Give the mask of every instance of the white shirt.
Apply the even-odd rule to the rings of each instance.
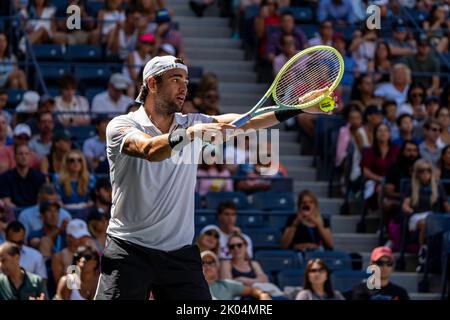
[[[97,113],[125,113],[129,105],[135,101],[128,96],[122,94],[119,100],[116,102],[111,99],[107,90],[98,94],[93,98],[92,105],[92,112]]]
[[[30,247],[23,245],[20,255],[20,266],[27,271],[38,275],[44,279],[47,279],[47,272],[43,256],[40,252]]]
[[[71,101],[67,102],[63,100],[61,96],[55,97],[55,111],[63,113],[58,116],[58,117],[61,122],[75,118],[82,119],[89,119],[89,104],[87,99],[82,96],[76,95],[72,97]],[[79,115],[72,113],[82,113]],[[66,115],[65,112],[69,112]]]
[[[201,139],[196,139],[170,158],[160,162],[152,162],[122,153],[124,142],[131,136],[140,132],[144,132],[152,136],[157,136],[162,134],[148,117],[142,105],[137,111],[116,117],[107,125],[107,156],[110,167],[110,175],[112,187],[112,200],[111,217],[107,231],[110,236],[125,240],[146,247],[166,251],[171,251],[192,244],[194,236],[194,199],[198,160],[202,145]],[[186,114],[176,113],[170,131],[180,128],[186,128],[197,122],[209,123],[213,121],[212,117],[200,114]],[[176,163],[176,159],[190,160],[190,163]]]
[[[93,137],[86,140],[83,145],[83,153],[86,157],[91,158],[96,158],[101,160],[102,161],[107,158],[106,157],[106,141],[101,141],[99,136],[98,135]]]
[[[409,89],[409,85],[406,85],[403,91],[402,92],[397,90],[392,83],[383,83],[375,90],[374,95],[378,97],[382,97],[386,100],[392,100],[396,101],[397,106],[401,106],[407,99],[407,94]]]

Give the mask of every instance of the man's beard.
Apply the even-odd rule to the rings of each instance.
[[[155,109],[160,113],[166,114],[170,115],[181,111],[182,107],[178,105],[175,101],[166,99],[162,99],[159,101],[155,101]]]

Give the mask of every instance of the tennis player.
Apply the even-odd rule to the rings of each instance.
[[[137,99],[142,105],[137,111],[116,117],[107,125],[107,155],[109,163],[113,197],[107,242],[101,262],[101,273],[95,299],[123,299],[148,300],[151,292],[155,299],[212,299],[202,271],[202,263],[198,247],[192,244],[194,236],[194,197],[197,169],[197,163],[179,163],[172,161],[171,156],[199,157],[192,150],[201,151],[202,140],[195,138],[203,133],[220,135],[233,128],[229,123],[238,118],[240,114],[227,114],[216,116],[208,116],[201,114],[180,114],[187,93],[188,69],[181,59],[170,56],[154,57],[145,66],[143,72],[143,85]],[[241,128],[245,130],[269,127],[298,114],[300,110],[272,112],[256,117]],[[200,144],[200,148],[185,148],[195,143]]]

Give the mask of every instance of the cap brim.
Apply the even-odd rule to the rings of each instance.
[[[79,238],[87,236],[91,237],[90,236],[90,234],[86,231],[76,231],[78,232],[74,232],[69,235],[73,236],[75,238],[79,239]]]

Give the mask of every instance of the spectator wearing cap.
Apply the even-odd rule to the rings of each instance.
[[[103,173],[109,173],[109,166],[107,162],[106,153],[106,127],[110,120],[108,117],[99,115],[99,117],[95,119],[97,135],[86,140],[83,145],[83,153],[85,156],[89,166],[92,172]]]
[[[37,200],[38,191],[40,187],[45,181],[45,176],[40,172],[30,167],[30,163],[31,151],[27,144],[19,144],[14,146],[14,150],[16,167],[7,171],[0,176],[0,197],[8,208],[25,207],[35,205]]]
[[[129,80],[126,77],[119,73],[115,73],[110,77],[107,91],[102,92],[98,94],[93,98],[92,105],[92,112],[97,113],[104,113],[121,114],[125,113],[127,107],[134,101],[130,97],[124,94],[130,84]]]
[[[317,10],[317,18],[320,23],[327,19],[332,21],[337,24],[344,25],[353,24],[355,21],[355,17],[351,0],[320,0],[318,9]]]
[[[26,233],[26,239],[30,233],[43,229],[43,222],[40,213],[40,204],[45,203],[54,203],[59,201],[59,197],[54,185],[50,183],[44,183],[39,189],[37,200],[37,204],[21,211],[17,219],[24,225]],[[64,209],[60,207],[58,210],[58,216],[57,227],[60,228],[67,221],[71,220],[71,216],[69,212]]]
[[[76,79],[71,75],[68,74],[61,77],[59,81],[60,96],[55,97],[55,111],[59,113],[58,118],[60,122],[64,124],[64,126],[75,125],[85,125],[90,124],[89,109],[89,105],[88,100],[84,97],[76,94],[78,86]]]
[[[108,215],[110,214],[112,201],[112,188],[108,178],[104,178],[102,179],[98,179],[94,188],[93,195],[94,207]]]
[[[40,252],[26,245],[25,228],[21,222],[17,221],[11,221],[7,226],[5,231],[6,241],[16,244],[20,250],[20,266],[27,271],[40,276],[44,281],[44,283],[47,278],[47,270],[45,264],[44,258]]]
[[[15,123],[25,122],[31,118],[36,113],[38,109],[38,105],[40,97],[38,93],[34,91],[28,91],[24,93],[24,94],[20,103],[16,106],[14,115],[15,119]]]
[[[353,289],[352,300],[410,300],[407,291],[403,288],[391,282],[390,278],[394,269],[394,256],[391,249],[388,247],[377,247],[372,251],[371,258],[371,265],[374,265],[380,268],[380,288],[369,289],[367,283],[362,283],[358,285]],[[376,282],[371,284],[375,286]]]
[[[398,17],[392,24],[392,38],[388,41],[390,49],[394,62],[400,62],[401,58],[416,54],[416,46],[414,41],[407,41],[408,34],[408,30],[406,21],[402,18]]]
[[[169,55],[172,56],[176,56],[176,50],[172,45],[168,43],[163,43],[159,48],[157,54],[159,56],[165,56]]]
[[[7,242],[0,246],[0,266],[2,273],[0,273],[0,300],[43,300],[48,299],[47,291],[44,282],[41,277],[25,270],[25,269],[20,266],[20,249],[17,245]]]
[[[308,42],[308,46],[324,45],[331,46],[332,44],[334,30],[333,27],[333,22],[330,20],[325,20],[320,23],[319,34],[319,35],[315,37],[310,39]]]
[[[38,249],[45,259],[49,261],[54,253],[59,252],[67,245],[64,232],[67,225],[70,220],[66,219],[62,222],[61,226],[58,227],[59,215],[59,209],[60,207],[58,202],[53,202],[47,201],[39,203],[39,211],[42,222],[42,228],[38,230],[30,232],[28,236],[28,242],[31,247]]]
[[[430,42],[426,35],[421,35],[417,41],[417,52],[415,55],[407,56],[405,59],[405,64],[410,68],[412,72],[423,73],[428,73],[428,75],[420,75],[414,76],[414,82],[424,85],[427,90],[427,95],[440,95],[440,80],[439,76],[440,70],[440,64],[435,54],[430,51]]]
[[[67,224],[66,231],[66,235],[67,247],[60,251],[54,254],[51,264],[51,267],[53,274],[55,282],[58,283],[59,279],[65,274],[67,269],[72,263],[74,255],[78,247],[83,246],[87,246],[95,250],[96,250],[95,244],[92,240],[86,222],[80,219],[73,219]]]
[[[200,252],[207,250],[211,251],[218,256],[219,255],[220,245],[219,239],[220,235],[220,230],[217,226],[213,225],[209,225],[207,226],[206,226],[200,231],[196,241],[196,243],[199,248]]]
[[[382,84],[375,89],[375,96],[383,98],[385,100],[394,100],[398,106],[402,105],[407,99],[407,95],[411,82],[411,71],[407,65],[400,63],[398,63],[393,66],[390,78],[391,82]]]
[[[38,121],[37,126],[40,134],[34,136],[31,140],[29,145],[31,150],[37,154],[41,159],[46,157],[50,152],[53,136],[53,130],[55,125],[52,113],[48,112],[42,112],[38,114]]]
[[[32,136],[32,133],[30,128],[27,124],[23,123],[18,123],[14,129],[13,134],[13,145],[8,147],[8,153],[9,151],[15,160],[14,150],[15,146],[26,145],[28,146]],[[29,160],[29,166],[34,169],[40,169],[40,160],[38,155],[30,149],[30,154],[28,158]],[[15,167],[15,161],[13,165]]]
[[[157,27],[154,33],[156,41],[156,45],[160,46],[163,44],[168,43],[172,45],[176,49],[177,53],[177,57],[183,59],[187,64],[187,58],[185,54],[184,42],[182,35],[179,31],[174,29],[171,25],[171,18],[168,9],[163,8],[159,10],[156,14],[155,22],[157,23]]]
[[[93,208],[89,214],[87,218],[87,222],[89,231],[96,246],[96,250],[101,256],[105,247],[107,235],[106,231],[109,223],[109,214],[98,208]]]
[[[71,150],[72,146],[71,133],[64,129],[62,130],[56,130],[53,135],[52,139],[52,143],[49,154],[43,158],[41,164],[40,171],[45,174],[53,174],[57,172],[61,169],[62,162],[64,157],[67,152]]]
[[[111,32],[110,31],[106,38],[107,46],[107,55],[118,56],[119,59],[123,61],[127,59],[128,55],[135,49],[138,42],[139,31],[138,29],[142,16],[140,12],[134,7],[130,7],[125,10],[125,21],[121,20],[116,20],[115,27],[113,23],[113,28]]]
[[[430,119],[425,122],[423,126],[424,130],[424,140],[419,146],[419,150],[421,155],[423,159],[431,161],[432,165],[435,167],[440,156],[441,149],[437,142],[440,136],[441,131],[441,127],[438,121],[434,119]]]
[[[2,114],[0,114],[0,174],[14,167],[14,158],[13,153],[8,149],[11,149],[7,146],[8,140],[8,126],[6,117]]]

